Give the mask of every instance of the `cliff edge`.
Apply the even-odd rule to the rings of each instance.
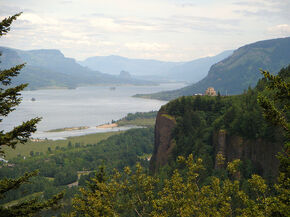
[[[154,173],[155,172],[161,167],[167,164],[168,160],[168,158],[174,146],[174,141],[172,141],[172,131],[174,128],[176,124],[175,118],[162,111],[159,111],[157,115],[155,127],[154,149],[152,157],[150,161],[150,171]]]

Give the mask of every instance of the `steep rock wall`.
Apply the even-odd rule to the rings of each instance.
[[[214,133],[213,139],[213,143],[215,151],[215,155],[221,153],[225,158],[227,163],[236,159],[246,160],[250,160],[256,171],[263,176],[269,176],[276,177],[278,170],[279,162],[276,156],[278,152],[282,150],[282,144],[275,143],[261,139],[251,140],[243,138],[237,135],[229,135],[225,130],[221,130],[218,132]],[[169,115],[163,111],[159,111],[156,120],[154,149],[152,157],[150,161],[150,171],[154,173],[158,171],[159,168],[167,164],[170,155],[175,145],[175,143],[172,137],[172,132],[176,124],[175,118]],[[215,161],[215,169],[220,167]]]
[[[259,174],[266,176],[276,176],[278,171],[279,162],[276,156],[278,152],[282,150],[282,145],[277,144],[272,142],[261,139],[253,140],[245,139],[239,136],[235,135],[228,135],[225,130],[220,130],[219,132],[214,134],[214,145],[216,154],[221,153],[226,158],[226,162],[232,161],[236,159],[246,160],[246,159],[251,161],[254,167]],[[216,163],[215,168],[219,167]]]
[[[174,142],[172,140],[172,131],[174,128],[176,124],[175,118],[171,116],[165,113],[166,112],[159,111],[157,115],[155,127],[155,134],[154,149],[152,157],[150,161],[150,171],[155,172],[162,166],[163,166],[168,163],[167,162],[171,152],[174,146]]]

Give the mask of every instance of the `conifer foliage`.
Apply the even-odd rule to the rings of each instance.
[[[29,84],[23,84],[13,87],[11,85],[12,78],[17,76],[25,64],[21,64],[7,69],[0,69],[0,124],[4,118],[11,112],[21,103],[21,96],[20,92]],[[30,216],[44,209],[49,208],[57,204],[58,201],[62,198],[63,194],[62,193],[55,195],[52,199],[45,201],[41,201],[36,198],[29,201],[22,202],[8,207],[0,206],[0,216],[10,217],[14,216]],[[25,122],[8,132],[0,131],[0,154],[5,155],[2,147],[7,146],[13,148],[19,143],[25,143],[32,133],[36,131],[36,125],[40,120],[40,118],[34,118]],[[14,179],[6,178],[0,180],[0,199],[4,198],[6,193],[11,190],[19,188],[23,184],[29,182],[30,178],[37,175],[39,171],[33,171],[35,172],[26,173],[21,177]],[[6,35],[10,31],[10,27],[13,21],[14,21],[22,14],[19,13],[0,21],[0,38]]]
[[[290,66],[284,69],[276,77],[265,71],[261,71],[264,76],[263,81],[269,91],[259,95],[259,103],[264,111],[264,116],[274,125],[280,126],[285,131],[285,151],[279,155],[280,165],[279,174],[278,178],[274,184],[269,182],[261,176],[253,173],[250,176],[245,182],[240,178],[242,161],[237,159],[224,165],[225,158],[221,155],[218,156],[219,165],[227,168],[221,176],[215,175],[208,177],[207,182],[201,183],[201,177],[206,168],[204,166],[206,162],[199,158],[195,159],[192,153],[187,156],[178,156],[176,164],[178,165],[174,171],[166,176],[160,176],[159,174],[151,175],[138,164],[133,170],[127,167],[121,172],[116,170],[113,175],[107,176],[102,168],[91,180],[87,187],[80,190],[81,194],[75,197],[73,201],[73,212],[68,215],[69,217],[80,216],[140,216],[164,217],[179,216],[183,217],[194,216],[203,217],[208,216],[231,217],[235,216],[240,217],[248,216],[255,217],[290,216],[289,201],[290,196],[289,157],[289,109],[290,91],[289,78]]]

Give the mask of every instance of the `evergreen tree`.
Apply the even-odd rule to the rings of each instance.
[[[0,124],[4,118],[11,112],[20,104],[21,100],[20,93],[28,84],[23,84],[13,87],[9,87],[11,84],[12,78],[17,76],[25,64],[21,64],[13,67],[9,69],[0,69]],[[61,194],[55,195],[52,199],[45,201],[41,201],[36,198],[31,200],[19,203],[8,207],[0,206],[0,216],[10,217],[21,216],[30,216],[44,209],[49,208],[56,205],[63,195],[63,193],[59,193]],[[19,143],[25,143],[28,139],[32,133],[36,131],[36,125],[40,120],[40,118],[34,118],[30,120],[25,122],[20,125],[15,127],[9,132],[0,131],[0,153],[4,155],[3,147],[6,146],[13,148]],[[6,193],[7,192],[14,189],[18,189],[22,184],[29,182],[30,178],[37,175],[39,171],[33,171],[35,172],[26,173],[21,177],[15,179],[5,178],[0,180],[0,199],[4,198]],[[22,14],[19,13],[0,21],[0,38],[5,35],[10,31],[10,26],[16,18]]]
[[[271,91],[268,95],[259,95],[259,102],[263,109],[265,117],[273,123],[284,129],[286,135],[285,150],[279,159],[281,165],[277,182],[270,184],[263,178],[256,174],[249,174],[250,178],[243,181],[240,176],[243,161],[237,159],[225,165],[225,158],[221,153],[217,157],[217,161],[220,167],[225,166],[226,170],[222,171],[224,175],[220,177],[214,175],[208,178],[208,182],[200,183],[205,166],[201,157],[196,159],[190,153],[187,158],[182,156],[177,157],[177,168],[166,177],[152,176],[137,163],[134,173],[126,166],[122,172],[115,171],[114,175],[106,176],[102,170],[90,181],[87,188],[81,188],[81,194],[74,199],[74,211],[67,216],[150,216],[156,217],[183,216],[218,216],[229,217],[236,216],[240,217],[249,216],[257,217],[290,216],[289,201],[290,196],[289,157],[289,119],[290,85],[289,80],[290,66],[275,76],[271,75],[267,72],[263,71],[265,83]],[[192,123],[185,123],[189,118],[185,112],[183,123],[186,127],[181,129],[185,132]],[[202,107],[207,97],[198,98]],[[181,98],[180,105],[185,105],[186,98]],[[210,112],[210,103],[203,106]],[[172,110],[176,114],[180,113],[175,106]],[[232,119],[233,114],[228,114],[227,120]],[[249,186],[244,190],[243,185]],[[242,98],[249,101],[250,98]],[[239,123],[246,117],[243,117]]]

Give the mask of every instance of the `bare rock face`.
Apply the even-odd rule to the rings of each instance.
[[[276,143],[263,139],[249,139],[236,135],[231,135],[225,130],[220,130],[214,133],[213,138],[213,142],[215,153],[215,155],[222,154],[225,159],[225,165],[219,165],[217,158],[214,167],[216,169],[226,166],[226,163],[238,159],[245,162],[250,160],[256,171],[265,177],[276,177],[278,173],[279,162],[276,156],[282,149],[282,141]],[[172,136],[172,132],[176,125],[175,117],[169,115],[161,109],[157,114],[155,129],[155,138],[153,155],[150,161],[150,171],[155,174],[159,168],[167,164],[172,151],[176,144]]]
[[[251,160],[252,164],[260,174],[264,176],[276,176],[278,172],[279,162],[276,156],[278,152],[282,151],[282,145],[263,140],[264,139],[249,140],[236,135],[228,135],[225,130],[221,130],[214,135],[214,142],[215,150],[216,154],[220,153],[226,158],[226,162],[232,161],[236,159],[247,160]],[[218,168],[217,161],[215,167]]]
[[[156,119],[155,130],[155,136],[154,149],[152,157],[150,161],[150,171],[154,173],[155,172],[162,166],[163,166],[168,163],[167,162],[173,148],[175,144],[172,140],[172,131],[174,128],[176,124],[175,118],[169,115],[164,112],[159,111]]]

